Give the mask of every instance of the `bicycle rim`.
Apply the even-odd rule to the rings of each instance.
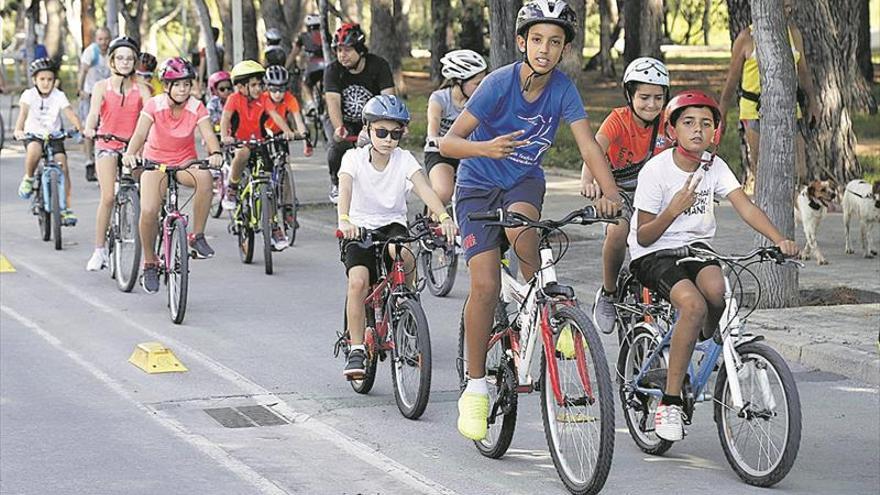
[[[549,354],[555,361],[558,374],[558,385],[563,397],[563,404],[557,403],[553,389],[546,353],[542,354],[541,401],[545,435],[557,472],[570,492],[580,494],[595,494],[601,490],[607,478],[613,453],[614,435],[613,403],[610,377],[603,347],[586,314],[574,307],[562,306],[551,315],[551,325],[555,326],[553,341],[554,349]],[[591,394],[583,384],[587,380]]]
[[[275,211],[274,202],[272,197],[265,188],[260,195],[260,207],[261,213],[260,218],[263,243],[263,249],[265,272],[268,276],[273,273],[273,258],[272,239],[273,219],[275,215]]]
[[[403,299],[393,311],[393,340],[395,345],[392,362],[392,376],[396,400],[401,413],[409,419],[415,419],[421,416],[425,409],[429,400],[431,379],[431,346],[427,319],[422,308],[418,302],[412,299]]]
[[[120,191],[117,213],[114,217],[118,223],[113,228],[113,251],[112,256],[118,288],[124,292],[130,292],[136,283],[140,264],[141,246],[138,228],[139,212],[139,199],[137,193],[132,189],[127,188]]]
[[[447,245],[447,246],[423,250],[424,262],[423,260],[425,276],[427,278],[429,291],[435,296],[440,297],[446,296],[452,289],[457,271],[458,257],[455,251],[454,245]]]
[[[716,393],[720,391],[720,401],[716,403],[716,412],[719,416],[718,431],[726,457],[739,476],[748,483],[760,486],[771,486],[786,476],[793,464],[798,452],[801,433],[801,416],[799,396],[791,373],[782,357],[768,347],[758,344],[747,344],[738,348],[743,367],[737,372],[745,407],[743,418],[733,407],[726,369],[721,370],[718,378],[720,386],[716,387]]]
[[[188,290],[188,269],[189,255],[187,241],[186,228],[180,219],[174,221],[170,238],[170,252],[171,259],[167,261],[170,268],[167,277],[168,302],[171,318],[174,323],[179,325],[184,320],[186,309]]]
[[[666,451],[672,446],[672,442],[661,439],[654,434],[654,420],[656,409],[659,404],[659,398],[648,394],[629,392],[626,388],[633,385],[635,378],[646,361],[659,343],[657,338],[647,330],[639,328],[627,334],[621,346],[617,370],[620,383],[619,392],[622,409],[625,421],[631,437],[641,450],[652,455],[660,455]],[[665,359],[661,353],[648,371],[667,369]]]
[[[54,241],[54,246],[55,250],[62,250],[62,228],[59,189],[59,175],[51,173],[49,174],[50,186],[50,195],[52,234]]]

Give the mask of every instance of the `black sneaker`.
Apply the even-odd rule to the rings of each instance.
[[[364,351],[356,348],[349,353],[344,370],[344,376],[350,380],[361,378],[365,373],[365,367],[366,355]]]
[[[95,163],[87,163],[85,167],[85,177],[88,182],[96,182],[97,180],[95,169]]]
[[[154,294],[158,292],[160,287],[158,264],[144,264],[143,272],[141,280],[141,284],[144,290],[149,294]]]
[[[188,242],[193,258],[200,259],[210,258],[214,256],[215,252],[208,244],[203,233],[197,234],[190,233]]]

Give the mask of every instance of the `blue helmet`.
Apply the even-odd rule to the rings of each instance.
[[[365,105],[362,112],[363,119],[365,123],[374,122],[380,120],[387,120],[396,121],[406,125],[411,119],[410,114],[403,100],[396,96],[392,95],[379,95],[371,98]]]

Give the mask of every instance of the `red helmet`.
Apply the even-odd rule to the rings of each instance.
[[[164,82],[171,82],[180,80],[195,79],[195,70],[191,63],[181,57],[174,57],[165,61],[160,71],[160,79]]]
[[[674,127],[675,121],[673,118],[678,119],[679,111],[685,108],[694,106],[707,107],[712,111],[715,125],[717,129],[721,120],[721,112],[718,103],[711,97],[701,91],[695,90],[686,90],[678,94],[669,101],[665,109],[667,122]]]
[[[334,49],[338,46],[349,46],[361,51],[365,50],[366,35],[358,23],[344,23],[335,33],[332,44]]]
[[[231,76],[229,72],[223,71],[219,71],[212,74],[208,79],[208,84],[211,94],[216,94],[216,88],[219,83],[223,81],[231,81]]]

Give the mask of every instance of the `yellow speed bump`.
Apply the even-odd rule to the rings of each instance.
[[[4,255],[0,254],[0,273],[9,273],[16,272],[16,269],[14,267]]]
[[[187,368],[180,362],[169,348],[158,342],[145,342],[137,345],[128,361],[139,368],[148,373],[181,372],[187,371]]]

